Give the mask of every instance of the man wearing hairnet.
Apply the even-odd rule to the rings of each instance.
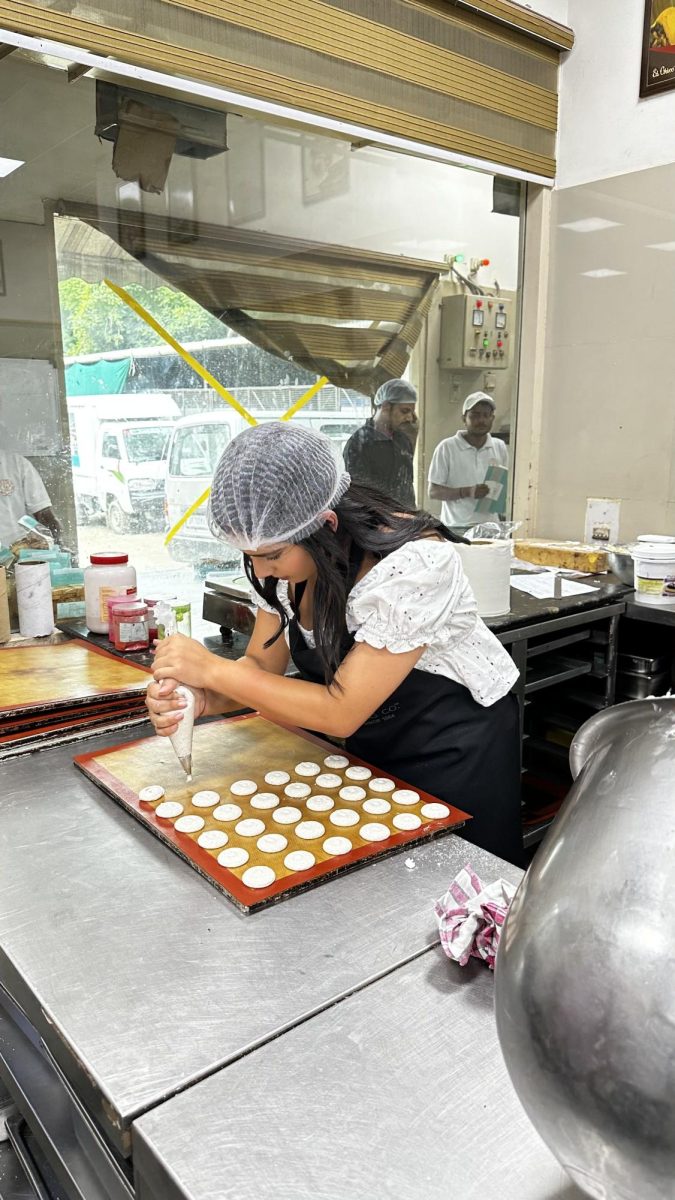
[[[467,396],[462,407],[464,428],[438,444],[434,452],[429,472],[429,498],[442,501],[441,519],[445,525],[457,531],[462,531],[484,519],[478,509],[479,501],[490,495],[490,486],[486,481],[486,473],[491,465],[508,468],[508,450],[505,442],[491,435],[496,407],[494,400],[488,393],[478,391]]]
[[[416,507],[413,479],[413,460],[419,425],[416,413],[417,394],[415,388],[404,379],[392,379],[381,385],[374,397],[374,415],[349,438],[344,450],[346,468],[354,481],[366,484],[409,507]]]

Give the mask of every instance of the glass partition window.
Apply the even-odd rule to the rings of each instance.
[[[162,462],[166,457],[171,427],[159,425],[155,428],[125,429],[123,433],[126,455],[130,462]]]
[[[91,552],[123,543],[138,568],[141,591],[158,595],[186,594],[200,612],[203,575],[213,570],[238,570],[238,556],[209,535],[204,504],[180,521],[205,491],[224,446],[247,426],[232,399],[256,421],[278,419],[295,406],[293,419],[328,435],[340,459],[351,436],[371,418],[373,394],[387,379],[405,377],[417,387],[420,428],[415,459],[417,502],[440,509],[428,490],[428,472],[438,445],[467,427],[462,412],[465,395],[482,390],[494,397],[492,432],[503,441],[507,476],[513,452],[511,430],[516,390],[520,219],[519,188],[484,174],[254,119],[251,115],[185,104],[185,96],[157,95],[110,74],[98,79],[95,71],[69,82],[67,62],[16,51],[0,61],[0,114],[4,154],[23,164],[0,180],[0,415],[8,445],[36,465],[64,530],[63,539],[84,564]]]
[[[178,429],[173,440],[169,469],[171,476],[186,478],[211,478],[220,457],[231,437],[229,424],[221,421],[219,423],[192,425]]]

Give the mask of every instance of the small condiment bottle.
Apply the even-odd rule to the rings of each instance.
[[[159,607],[157,612],[158,630],[158,635],[160,639],[179,633],[191,638],[191,602],[174,596],[159,602]]]
[[[155,599],[144,598],[144,602],[148,607],[148,628],[150,644],[152,644],[158,639],[158,625],[155,613],[155,607],[159,601]]]
[[[149,646],[148,623],[148,609],[145,603],[137,600],[125,605],[118,605],[113,608],[112,613],[113,642],[115,649],[121,652],[131,652],[143,650],[147,650]]]

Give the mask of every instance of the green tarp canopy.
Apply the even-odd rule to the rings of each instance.
[[[99,395],[120,393],[124,390],[132,364],[132,357],[122,359],[106,360],[90,363],[72,363],[65,368],[66,391],[68,396]]]

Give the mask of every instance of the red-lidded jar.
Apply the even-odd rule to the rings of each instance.
[[[91,632],[103,634],[109,632],[107,599],[116,595],[136,594],[136,572],[134,567],[130,565],[126,553],[115,551],[102,551],[90,555],[90,565],[84,570],[84,583],[87,627]]]
[[[111,644],[114,640],[113,636],[112,615],[114,608],[120,605],[127,605],[132,602],[136,602],[141,600],[134,589],[131,593],[111,596],[106,599],[106,605],[108,614],[109,630],[108,636]]]
[[[143,650],[147,650],[149,646],[148,623],[148,612],[147,605],[141,601],[133,601],[126,605],[117,605],[112,610],[112,640],[116,650],[123,652],[131,652]]]
[[[159,601],[154,599],[143,598],[145,603],[148,607],[148,615],[149,639],[152,645],[158,637],[157,620],[155,614],[155,607]]]

